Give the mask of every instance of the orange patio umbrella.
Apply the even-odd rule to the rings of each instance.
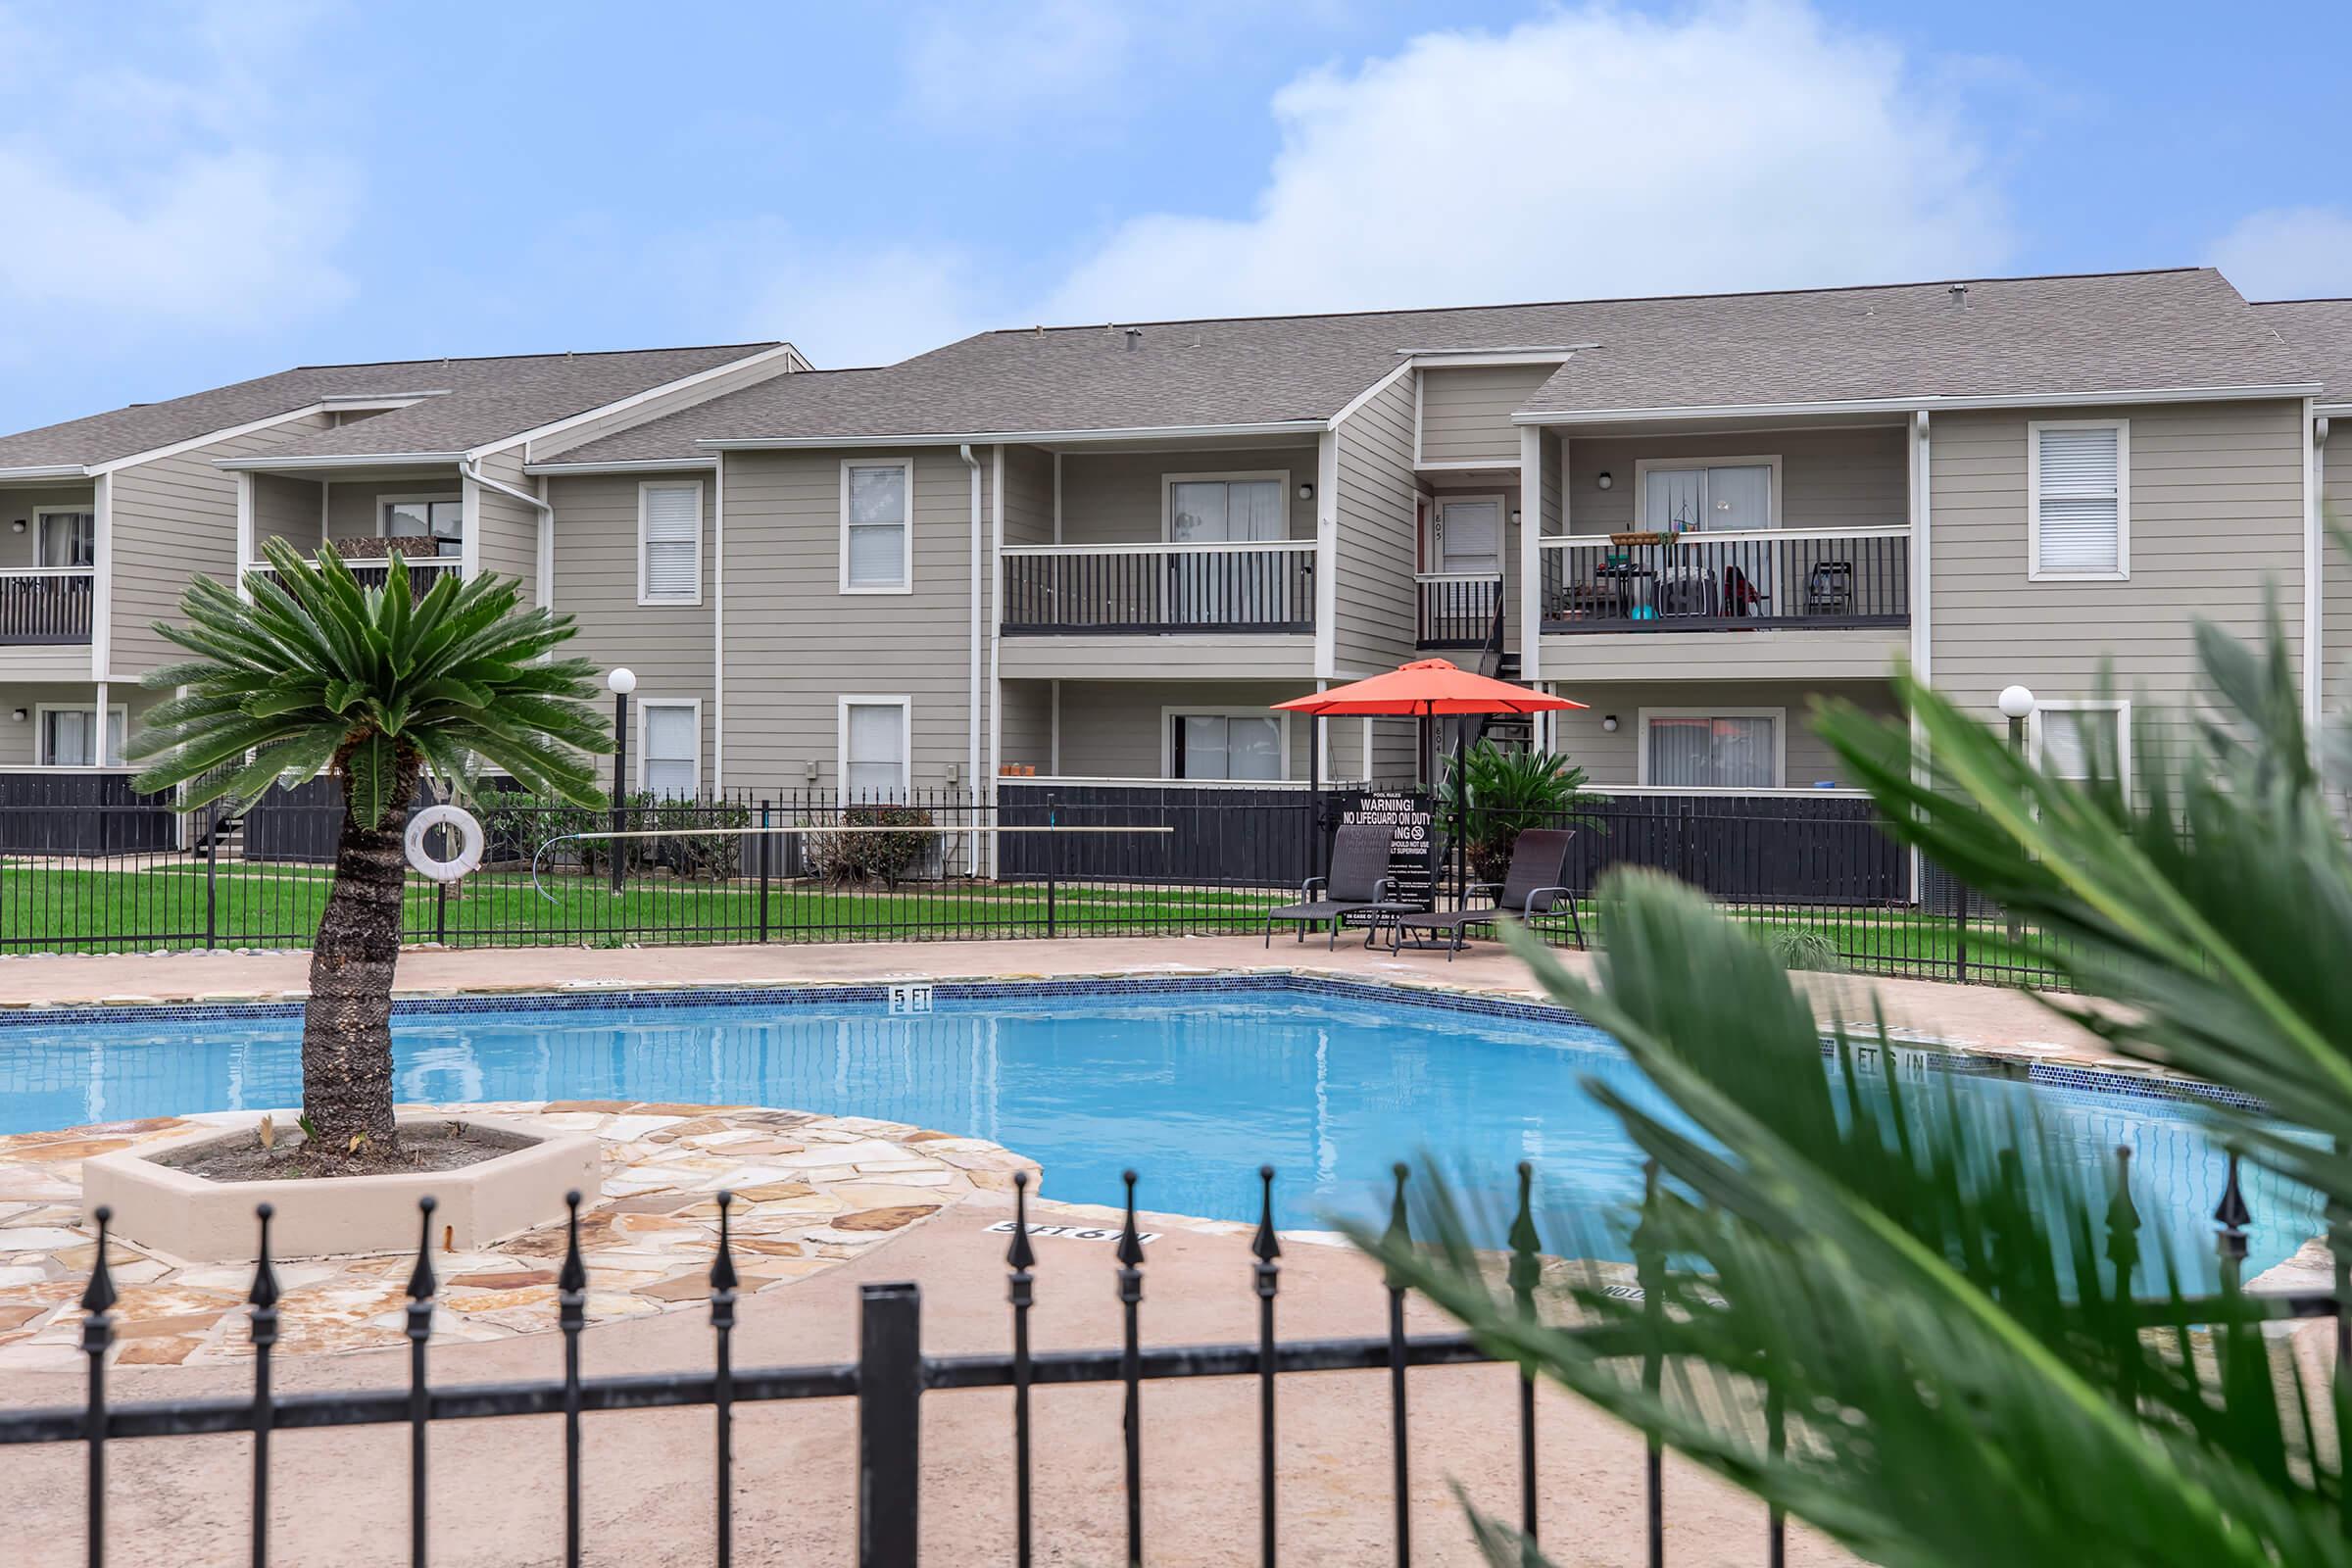
[[[1321,818],[1320,719],[1331,716],[1412,716],[1417,718],[1494,713],[1528,713],[1584,709],[1587,705],[1465,670],[1441,658],[1412,662],[1387,673],[1272,705],[1275,710],[1307,713],[1317,720],[1317,733],[1310,747],[1310,784],[1318,799],[1317,817]]]

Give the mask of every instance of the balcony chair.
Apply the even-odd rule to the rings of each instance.
[[[1815,564],[1808,576],[1806,588],[1806,613],[1811,614],[1850,614],[1854,612],[1853,564],[1846,561],[1823,561]]]
[[[1510,920],[1525,924],[1565,913],[1581,947],[1584,941],[1575,894],[1565,883],[1569,848],[1576,835],[1575,829],[1530,829],[1519,834],[1504,882],[1475,884],[1469,892],[1490,897],[1491,904],[1447,911],[1426,910],[1396,915],[1392,922],[1396,947],[1402,947],[1409,932],[1427,932],[1429,937],[1413,945],[1446,948],[1448,960],[1465,947],[1470,926],[1495,926]]]
[[[1726,614],[1741,618],[1759,616],[1765,612],[1762,607],[1769,603],[1771,596],[1759,590],[1740,565],[1728,565],[1724,568],[1723,585],[1723,602]]]
[[[1329,877],[1311,877],[1301,886],[1299,903],[1268,911],[1265,944],[1269,948],[1275,923],[1287,921],[1298,925],[1298,940],[1302,944],[1308,925],[1330,921],[1329,948],[1336,950],[1336,939],[1345,920],[1369,915],[1368,948],[1383,926],[1398,916],[1418,911],[1423,906],[1396,900],[1389,866],[1394,830],[1383,824],[1351,824],[1336,829]]]

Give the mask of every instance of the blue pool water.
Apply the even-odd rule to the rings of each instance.
[[[1051,1197],[1115,1202],[1123,1166],[1141,1171],[1140,1202],[1163,1211],[1253,1220],[1259,1163],[1276,1166],[1279,1224],[1317,1226],[1333,1211],[1379,1213],[1384,1173],[1395,1159],[1443,1155],[1488,1196],[1507,1195],[1515,1162],[1532,1160],[1548,1206],[1596,1215],[1639,1188],[1637,1159],[1617,1124],[1580,1086],[1588,1075],[1649,1098],[1625,1056],[1598,1031],[1541,1015],[1496,1016],[1418,1002],[1253,987],[947,1000],[928,1015],[891,1016],[882,1002],[565,1006],[524,1011],[405,1010],[395,1021],[398,1096],[407,1101],[594,1099],[757,1103],[888,1119],[992,1139],[1040,1160]],[[0,1133],[188,1110],[288,1106],[299,1102],[299,1020],[249,1017],[0,1027]],[[2204,1261],[2225,1161],[2199,1130],[2194,1108],[2175,1102],[1967,1076],[1958,1081],[1963,1098],[1996,1110],[2018,1096],[2037,1097],[2070,1158],[2103,1166],[2119,1143],[2133,1147],[2135,1199],[2185,1260]],[[2251,1266],[2276,1263],[2320,1227],[2313,1204],[2255,1174]]]

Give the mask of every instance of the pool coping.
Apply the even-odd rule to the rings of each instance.
[[[921,1011],[937,1001],[980,1001],[1065,996],[1168,995],[1214,989],[1331,996],[1373,1002],[1404,1002],[1437,1009],[1597,1027],[1569,1006],[1522,994],[1422,979],[1360,979],[1294,965],[1274,964],[1242,968],[1113,970],[1090,974],[1037,974],[860,980],[818,980],[730,985],[689,980],[671,984],[583,982],[564,986],[471,987],[413,992],[393,999],[394,1017],[624,1008],[653,1010],[711,1006],[814,1006],[890,1003],[902,993],[922,992]],[[2051,1059],[2038,1048],[1947,1040],[1902,1027],[1879,1033],[1849,1024],[1843,1030],[1866,1068],[1993,1075],[2047,1087],[2178,1102],[2217,1103],[2260,1114],[2269,1108],[2255,1097],[2157,1066],[2120,1060],[2093,1065]],[[0,1002],[0,1050],[11,1030],[51,1024],[289,1018],[302,1016],[306,996],[289,992],[278,996],[223,997],[176,1002],[136,998],[58,1003]],[[1824,1032],[1823,1054],[1835,1054],[1837,1034]]]

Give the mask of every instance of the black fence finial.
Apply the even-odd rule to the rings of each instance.
[[[1029,1179],[1027,1170],[1015,1172],[1012,1178],[1015,1197],[1015,1210],[1012,1240],[1008,1248],[1005,1260],[1009,1268],[1017,1272],[1026,1272],[1035,1268],[1036,1258],[1030,1239],[1026,1210],[1026,1191]]]
[[[2224,1191],[2213,1216],[2220,1233],[2218,1241],[2220,1252],[2230,1284],[2234,1288],[2238,1269],[2249,1251],[2245,1230],[2252,1219],[2239,1183],[2239,1155],[2232,1151],[2229,1155]]]
[[[1125,1193],[1125,1220],[1116,1254],[1119,1262],[1128,1269],[1139,1269],[1145,1258],[1136,1222],[1135,1193],[1137,1173],[1129,1168],[1121,1174]]]
[[[713,1311],[718,1309],[718,1298],[722,1293],[730,1297],[739,1289],[739,1279],[731,1254],[729,1211],[734,1196],[731,1192],[722,1190],[715,1196],[718,1214],[718,1233],[715,1253],[710,1274]]]
[[[97,1227],[96,1252],[91,1276],[79,1300],[79,1306],[84,1313],[95,1315],[108,1313],[120,1298],[111,1275],[109,1239],[113,1212],[110,1206],[100,1205],[93,1212]]]
[[[2132,1151],[2127,1144],[2116,1147],[2113,1187],[2105,1217],[2107,1236],[2106,1256],[2115,1269],[2119,1298],[2128,1295],[2141,1255],[2139,1241],[2141,1218],[2131,1193],[2130,1166]]]
[[[254,1278],[248,1296],[248,1303],[256,1311],[255,1324],[258,1333],[261,1326],[261,1313],[275,1307],[280,1296],[280,1289],[271,1258],[270,1234],[274,1208],[270,1203],[261,1202],[255,1209],[259,1233],[259,1250]]]
[[[1271,1213],[1271,1189],[1275,1170],[1270,1164],[1260,1165],[1258,1172],[1261,1185],[1261,1215],[1250,1250],[1261,1265],[1271,1265],[1281,1252]]]
[[[1518,1187],[1517,1210],[1507,1238],[1511,1255],[1506,1277],[1522,1316],[1534,1317],[1534,1290],[1541,1276],[1540,1237],[1532,1215],[1532,1162],[1522,1160],[1517,1165]]]
[[[560,1270],[558,1282],[559,1292],[568,1296],[579,1296],[587,1290],[587,1277],[581,1250],[579,1227],[579,1210],[583,1196],[577,1189],[565,1192],[564,1200],[567,1210],[567,1235],[565,1256]]]
[[[437,1292],[437,1279],[431,1263],[432,1234],[432,1217],[437,1207],[437,1200],[430,1194],[419,1197],[417,1205],[420,1217],[420,1236],[416,1264],[405,1292],[413,1302],[419,1303],[429,1300]]]

